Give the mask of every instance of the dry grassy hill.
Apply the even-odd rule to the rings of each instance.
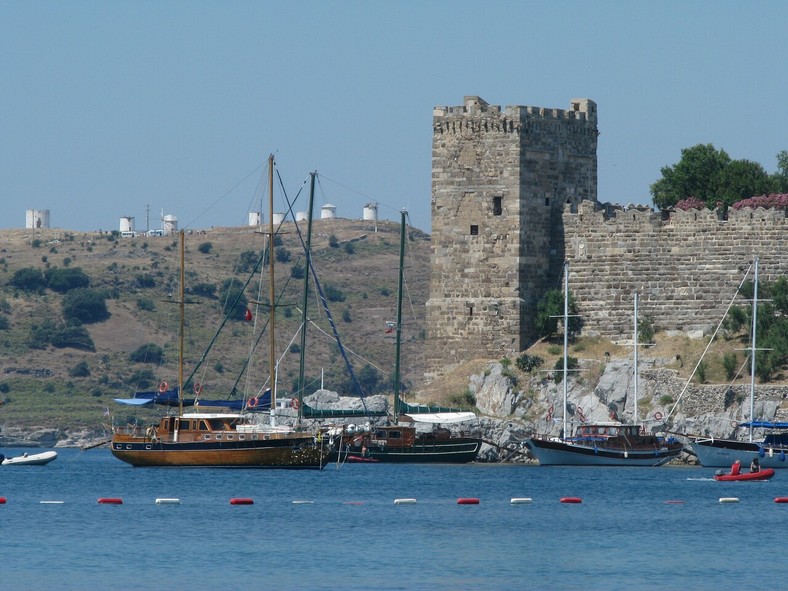
[[[110,398],[130,396],[138,387],[154,387],[159,382],[178,383],[178,283],[180,264],[177,236],[124,238],[108,233],[81,233],[49,229],[45,230],[8,230],[0,232],[0,302],[9,326],[0,332],[0,397],[9,401],[0,411],[0,424],[67,426],[99,424],[106,407],[117,410]],[[319,220],[313,225],[313,257],[321,285],[338,299],[328,304],[355,371],[388,382],[394,363],[394,333],[386,333],[386,322],[395,320],[399,242],[399,223],[340,220]],[[220,285],[230,278],[244,283],[250,274],[235,271],[248,252],[260,253],[265,239],[251,228],[213,228],[185,235],[186,288],[185,367],[186,377],[197,366],[223,319]],[[26,268],[80,268],[91,278],[91,287],[106,290],[109,319],[86,325],[96,351],[50,347],[30,349],[31,331],[47,319],[63,324],[62,295],[46,288],[34,294],[8,285],[16,270]],[[252,349],[256,349],[249,370],[237,387],[242,391],[255,391],[268,377],[268,336],[259,339],[267,312],[256,321],[230,320],[193,378],[203,384],[208,397],[225,397],[235,384]],[[304,280],[291,278],[292,266],[304,263],[294,223],[285,223],[277,243],[291,260],[277,265],[276,288],[279,299],[276,328],[280,383],[289,392],[298,375],[298,330]],[[429,262],[429,236],[413,228],[406,249],[406,288],[403,309],[403,378],[405,383],[417,387],[423,374],[424,306],[428,292]],[[322,373],[327,386],[339,387],[349,379],[327,319],[312,290],[308,306],[314,324],[307,326],[307,377],[312,380],[312,390],[319,386]],[[131,363],[129,354],[150,342],[165,349],[164,364]],[[268,271],[256,275],[244,292],[249,301],[268,302]],[[69,374],[79,362],[86,362],[91,375],[81,378]],[[193,289],[200,284],[216,287],[216,297],[194,294]]]

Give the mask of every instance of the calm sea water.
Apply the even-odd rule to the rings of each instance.
[[[60,458],[45,467],[0,467],[0,495],[8,500],[0,509],[0,588],[4,590],[269,589],[305,590],[320,589],[358,590],[569,589],[651,590],[656,589],[774,589],[786,586],[788,564],[781,558],[788,519],[788,504],[774,504],[775,496],[788,496],[788,470],[779,472],[772,481],[757,483],[717,483],[710,468],[570,468],[487,465],[441,466],[352,464],[315,471],[132,468],[114,459],[107,450],[58,450]],[[254,506],[230,506],[232,497],[251,497]],[[123,505],[99,505],[98,497],[121,497]],[[582,497],[582,504],[568,505],[558,502],[562,496]],[[181,499],[181,505],[155,505],[159,497]],[[457,505],[459,497],[478,497],[480,505]],[[511,505],[511,497],[532,497],[531,505]],[[417,498],[416,505],[394,505],[394,498]],[[720,497],[739,497],[738,504],[719,504]],[[25,450],[5,450],[6,455],[17,455]],[[294,504],[293,500],[310,500],[314,504]]]

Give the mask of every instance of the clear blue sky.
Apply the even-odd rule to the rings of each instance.
[[[649,186],[660,177],[660,167],[678,162],[681,148],[708,142],[736,157],[757,161],[773,174],[778,151],[788,148],[788,78],[786,74],[788,1],[463,1],[246,1],[228,0],[50,1],[2,0],[0,6],[0,228],[24,227],[26,209],[50,209],[52,226],[74,230],[117,229],[120,216],[131,215],[144,230],[146,205],[151,205],[151,227],[157,227],[162,208],[190,228],[246,224],[268,153],[274,152],[289,195],[294,196],[313,169],[322,176],[317,204],[334,203],[341,217],[360,217],[365,203],[379,201],[381,218],[399,220],[398,209],[408,208],[415,226],[430,231],[432,108],[436,105],[461,105],[465,95],[478,95],[492,104],[567,108],[571,98],[590,97],[599,108],[599,200],[617,203],[651,203]]]

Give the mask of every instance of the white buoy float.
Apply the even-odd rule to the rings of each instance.
[[[156,505],[176,505],[180,504],[180,499],[176,498],[158,498],[154,501]]]
[[[416,504],[417,502],[418,501],[414,498],[399,498],[394,500],[394,504],[398,505],[407,504]]]
[[[519,498],[513,498],[511,499],[511,503],[512,505],[521,504],[528,504],[532,503],[532,498],[526,497],[523,497]]]
[[[723,504],[728,503],[737,503],[739,502],[739,498],[735,497],[722,497],[719,499],[719,503]]]

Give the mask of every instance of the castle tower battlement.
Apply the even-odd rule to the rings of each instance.
[[[436,107],[433,111],[432,180],[432,260],[429,299],[427,303],[428,344],[428,371],[436,376],[450,359],[462,360],[477,357],[497,357],[521,350],[532,335],[531,320],[539,297],[556,281],[563,259],[563,237],[560,233],[560,221],[565,203],[574,209],[584,200],[596,201],[597,171],[596,103],[588,99],[573,99],[566,110],[521,106],[496,107],[476,96],[467,96],[460,107]]]

